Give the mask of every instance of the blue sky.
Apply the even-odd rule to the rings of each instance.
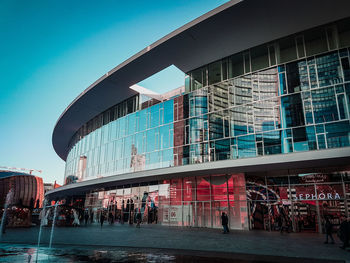
[[[0,74],[1,78],[0,91],[0,166],[22,167],[43,170],[42,176],[45,182],[54,182],[63,183],[64,163],[56,154],[52,146],[52,131],[59,116],[74,98],[98,78],[140,50],[179,27],[227,1],[221,0],[175,0],[136,1],[106,0],[95,1],[89,0],[37,0],[33,1],[21,0],[0,0]],[[170,89],[183,85],[183,75],[172,69],[142,83],[145,87],[161,93],[165,87]],[[173,85],[165,85],[165,79]]]

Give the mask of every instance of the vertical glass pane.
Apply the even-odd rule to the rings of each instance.
[[[325,149],[326,147],[325,138],[324,134],[318,134],[317,136],[318,144],[318,148],[321,149]]]
[[[281,107],[282,119],[283,127],[287,127],[286,128],[290,127],[301,126],[305,124],[304,116],[303,107],[300,94],[296,94],[287,96],[281,98]]]
[[[251,55],[252,71],[254,71],[268,67],[269,65],[268,50],[266,45],[262,45],[251,49],[250,53]]]
[[[269,49],[270,67],[271,66],[276,65],[276,58],[275,47],[271,45],[268,49]]]
[[[338,51],[330,54],[322,56],[317,57],[316,60],[319,84],[320,87],[337,84],[342,82],[343,81],[341,69],[340,71],[340,64],[338,55]]]
[[[345,47],[350,46],[350,18],[347,18],[337,22],[338,35],[339,39],[339,46],[341,47]]]
[[[346,108],[345,98],[344,94],[341,94],[337,95],[337,96],[339,111],[340,119],[343,119],[348,118],[348,112]]]
[[[333,87],[329,87],[331,88],[326,88],[314,90],[311,92],[312,96],[312,101],[314,113],[315,121],[315,123],[320,123],[330,121],[338,120],[338,112],[335,98],[334,89]]]
[[[318,28],[307,31],[304,36],[307,56],[309,56],[328,51],[328,49],[325,31],[323,27],[319,28]]]
[[[341,62],[344,76],[344,80],[346,81],[350,81],[350,69],[349,58],[347,57],[343,57],[345,58],[341,58]]]
[[[241,53],[234,55],[229,58],[229,78],[231,78],[242,75],[244,74],[244,70],[243,57],[242,53]]]
[[[285,38],[279,41],[279,58],[278,63],[282,63],[297,59],[296,47],[294,37],[287,37],[289,38]]]
[[[349,143],[350,137],[350,128],[349,121],[344,121],[340,122],[333,123],[327,124],[325,124],[325,129],[327,138],[327,142],[328,148],[346,147],[350,145]]]
[[[219,62],[215,62],[208,65],[208,79],[209,85],[220,82],[221,80],[221,61],[217,61]]]
[[[302,36],[298,37],[296,39],[297,46],[298,56],[300,58],[305,57],[304,47],[304,43],[303,38]]]

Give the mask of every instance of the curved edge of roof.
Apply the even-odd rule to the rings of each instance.
[[[197,18],[166,35],[162,38],[151,44],[121,63],[111,70],[106,73],[98,79],[82,92],[70,103],[60,116],[57,121],[55,127],[59,121],[62,117],[69,109],[72,105],[76,102],[86,93],[93,88],[99,83],[106,78],[127,64],[141,56],[162,43],[170,39],[176,35],[199,23],[216,14],[240,2],[245,0],[232,0],[212,10]]]
[[[232,0],[227,2],[195,19],[166,35],[162,38],[153,43],[146,47],[117,66],[103,75],[93,83],[81,93],[72,101],[62,113],[59,117],[55,125],[54,130],[52,137],[53,146],[56,152],[64,162],[67,154],[62,154],[62,152],[57,150],[57,147],[54,142],[54,136],[56,128],[59,124],[64,115],[68,112],[72,105],[79,101],[79,99],[83,97],[86,93],[93,89],[96,85],[100,83],[114,73],[125,66],[156,47],[184,31],[203,21],[216,14],[240,2],[245,0]],[[118,98],[121,102],[123,100],[127,97]],[[92,118],[95,116],[91,116]]]
[[[270,41],[339,19],[349,17],[350,1],[346,0],[339,0],[336,4],[331,0],[320,1],[316,0],[296,0],[289,2],[287,9],[284,1],[276,0],[232,0],[216,8],[173,31],[157,41],[143,49],[102,76],[81,93],[77,98],[73,100],[60,116],[55,125],[52,137],[53,147],[62,160],[66,160],[69,141],[78,129],[85,123],[108,108],[137,93],[128,88],[133,85],[173,64],[185,72],[221,58]],[[298,14],[298,19],[295,19],[295,14]]]

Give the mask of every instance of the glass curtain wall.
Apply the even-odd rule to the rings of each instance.
[[[350,29],[350,18],[336,23],[291,36],[281,40],[251,49],[190,72],[190,92],[135,112],[128,111],[128,100],[114,109],[119,113],[112,116],[106,113],[98,116],[84,126],[85,131],[69,152],[66,163],[65,179],[68,183],[124,173],[130,173],[152,169],[223,160],[254,157],[258,156],[345,147],[350,146],[350,56],[346,38]],[[135,104],[136,98],[129,100],[130,106]]]

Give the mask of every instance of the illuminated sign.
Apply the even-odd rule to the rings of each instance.
[[[334,193],[328,193],[310,194],[297,194],[296,197],[297,200],[317,200],[315,199],[323,200],[327,199],[330,200],[334,200],[341,199],[339,194],[336,192]]]

